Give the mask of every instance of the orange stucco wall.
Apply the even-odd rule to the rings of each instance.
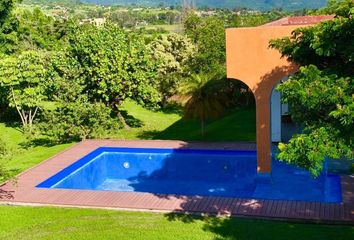
[[[227,68],[227,74],[228,78],[240,80],[249,86],[253,92],[256,100],[257,150],[258,172],[263,173],[269,173],[271,170],[271,148],[270,125],[270,99],[273,88],[282,78],[294,73],[298,70],[298,67],[294,64],[281,57],[280,53],[276,50],[269,48],[269,40],[289,36],[294,29],[305,26],[290,25],[292,26],[266,26],[251,28],[235,28],[226,30]]]

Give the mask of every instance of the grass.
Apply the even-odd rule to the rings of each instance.
[[[207,127],[207,133],[205,137],[201,135],[199,122],[182,120],[179,111],[175,109],[160,111],[151,111],[144,108],[131,101],[126,101],[122,108],[127,118],[127,122],[132,126],[130,129],[121,129],[110,137],[116,139],[161,139],[184,140],[233,141],[251,141],[255,139],[255,113],[254,109],[242,109],[233,111],[223,118],[209,123]],[[73,143],[52,146],[48,146],[42,143],[38,143],[33,146],[26,147],[26,138],[19,127],[15,126],[9,126],[4,123],[0,123],[0,138],[5,142],[11,153],[9,157],[0,159],[0,164],[3,164],[10,172],[12,177],[73,145]]]
[[[175,111],[165,112],[161,111],[157,112],[152,112],[132,102],[128,101],[123,105],[122,110],[128,111],[130,121],[143,125],[138,128],[124,129],[114,138],[129,139],[160,139],[164,140],[209,141],[255,141],[255,112],[254,108],[243,109],[239,109],[232,111],[222,118],[208,123],[205,136],[201,136],[201,127],[199,121],[182,120],[180,114]]]
[[[149,25],[145,26],[145,29],[150,30],[154,30],[163,29],[169,32],[177,32],[182,29],[182,26],[179,24],[163,24],[159,25]]]
[[[11,176],[14,176],[23,171],[58,153],[69,147],[74,144],[64,144],[53,146],[42,146],[24,147],[23,144],[26,143],[26,139],[19,127],[10,127],[3,123],[0,123],[0,128],[1,138],[5,143],[10,153],[8,157],[1,159],[0,157],[0,164],[3,164],[10,172]]]
[[[76,209],[36,207],[0,206],[1,218],[0,223],[0,239],[138,239],[213,239],[217,240],[226,239],[232,240],[255,239],[319,239],[323,240],[330,239],[351,239],[354,235],[354,227],[308,224],[300,224],[277,222],[272,221],[231,218],[199,217],[187,215],[164,214],[86,209]],[[183,121],[179,113],[174,111],[154,112],[145,109],[132,102],[126,102],[123,107],[126,112],[130,125],[135,126],[130,129],[120,131],[111,137],[122,139],[170,139],[193,140],[255,140],[255,114],[253,109],[241,109],[233,111],[223,118],[209,123],[206,137],[201,136],[199,122]],[[29,148],[23,147],[26,139],[19,128],[0,123],[1,138],[6,142],[12,153],[8,158],[0,160],[14,175],[26,169],[35,165],[72,145],[68,144],[49,146],[38,144]]]
[[[301,239],[322,240],[333,239],[338,240],[351,239],[354,235],[354,227],[342,226],[315,225],[278,222],[262,220],[256,220],[232,218],[198,217],[197,216],[153,213],[87,209],[75,209],[40,207],[30,207],[0,206],[1,217],[0,226],[0,239],[62,239],[110,239],[131,240],[136,239],[153,240],[165,239],[212,240],[246,240],[250,239],[275,240],[279,239],[296,240]]]

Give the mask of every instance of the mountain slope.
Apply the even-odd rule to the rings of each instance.
[[[293,10],[307,8],[318,8],[322,7],[326,5],[327,0],[195,0],[198,7],[202,6],[217,7],[226,8],[245,7],[255,9],[263,10],[267,10],[275,8],[281,8],[289,10]],[[82,2],[100,4],[109,5],[113,4],[126,5],[134,4],[139,5],[151,6],[155,6],[163,2],[165,6],[174,5],[180,5],[181,0],[82,0]]]

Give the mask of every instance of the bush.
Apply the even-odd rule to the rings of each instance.
[[[9,153],[7,145],[5,141],[4,140],[0,138],[0,160],[4,157]],[[0,161],[0,183],[1,183],[7,179],[9,178],[9,173],[2,164]]]
[[[79,101],[64,103],[62,104],[54,110],[45,111],[43,114],[43,122],[40,124],[40,128],[43,135],[47,136],[52,140],[56,142],[61,143],[84,140],[84,139],[101,138],[110,134],[112,131],[120,128],[120,123],[118,119],[112,117],[112,110],[104,105],[103,103],[91,103],[78,100]]]

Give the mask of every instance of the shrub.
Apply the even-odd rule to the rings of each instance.
[[[79,101],[64,103],[62,104],[54,110],[45,111],[43,115],[43,121],[40,125],[41,132],[52,140],[60,143],[83,140],[93,138],[101,138],[110,134],[112,131],[120,128],[120,123],[118,119],[112,118],[112,110],[104,105],[103,103],[91,103],[78,100]]]
[[[8,154],[8,150],[6,142],[2,139],[0,137],[0,158],[3,157]]]
[[[8,148],[6,142],[2,139],[0,137],[0,160],[8,154]],[[5,168],[1,162],[0,163],[0,183],[1,183],[7,179],[8,179],[9,175],[9,173]]]

